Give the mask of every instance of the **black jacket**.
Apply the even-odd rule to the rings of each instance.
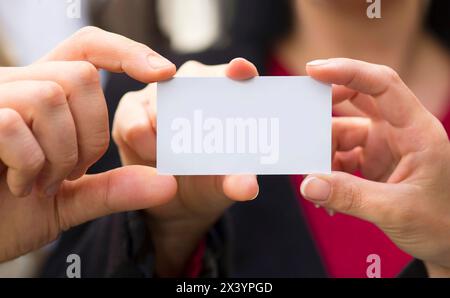
[[[258,198],[251,202],[236,204],[228,210],[216,225],[212,227],[207,236],[207,247],[203,262],[202,276],[217,277],[326,277],[327,275],[298,204],[298,199],[287,176],[259,176],[260,192]],[[82,277],[151,277],[153,273],[153,254],[147,230],[139,212],[128,212],[105,217],[74,228],[64,233],[60,238],[56,248],[45,265],[41,275],[45,277],[66,277],[66,257],[70,254],[79,254],[82,262]],[[264,74],[264,53],[252,47],[244,47],[224,52],[210,52],[194,57],[171,57],[178,65],[189,59],[199,60],[207,64],[222,64],[237,56],[247,58],[256,64],[261,74]],[[128,91],[141,89],[143,85],[123,75],[111,75],[105,94],[108,101],[111,121],[121,96]],[[117,150],[112,143],[109,151],[90,171],[101,172],[120,166]],[[401,277],[426,277],[427,273],[422,262],[414,261],[402,272]]]

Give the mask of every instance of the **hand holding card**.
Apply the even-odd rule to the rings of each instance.
[[[176,177],[178,188],[175,197],[165,205],[154,208],[147,209],[145,213],[148,217],[148,224],[155,247],[157,270],[159,276],[178,276],[188,258],[208,229],[234,201],[246,201],[255,199],[260,189],[255,175],[249,175],[232,175],[180,176]],[[116,113],[113,134],[114,140],[118,145],[123,165],[136,164],[154,166],[156,159],[156,136],[159,132],[160,126],[156,130],[156,84],[151,84],[146,88],[137,92],[128,93],[121,101]],[[200,76],[204,77],[225,76],[235,80],[245,80],[257,76],[257,71],[253,64],[243,59],[235,59],[226,65],[208,66],[192,61],[185,63],[179,70],[176,76]],[[185,117],[190,121],[194,121],[194,114],[190,114]],[[209,150],[206,146],[200,150]]]

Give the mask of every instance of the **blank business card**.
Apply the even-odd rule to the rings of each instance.
[[[159,174],[186,175],[252,174],[291,174],[330,173],[331,169],[331,86],[314,80],[309,77],[258,77],[245,81],[236,81],[226,78],[177,77],[157,84],[157,168]]]

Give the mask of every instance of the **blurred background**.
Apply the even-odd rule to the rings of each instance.
[[[0,0],[0,64],[24,65],[32,63],[82,26],[93,25],[121,34],[150,45],[160,51],[169,50],[179,53],[187,53],[200,52],[210,48],[228,47],[231,42],[250,43],[257,39],[269,40],[287,28],[286,10],[289,9],[289,0],[117,0]],[[438,34],[445,35],[445,40],[449,41],[448,19],[446,14],[439,14],[438,11],[450,9],[446,0],[437,0],[432,3],[437,9],[430,9],[430,14],[427,20],[428,26],[434,29],[440,28]]]
[[[292,0],[13,0],[0,0],[0,66],[20,66],[32,63],[48,52],[60,42],[82,27],[88,25],[94,25],[123,35],[146,44],[165,55],[187,55],[209,51],[219,51],[231,48],[239,48],[239,56],[245,56],[248,48],[261,50],[262,57],[274,42],[288,32],[292,21],[288,16],[292,13],[291,8]],[[450,0],[423,1],[428,6],[425,25],[442,43],[448,50],[450,38],[449,33],[449,20]],[[0,277],[15,276],[33,276],[51,247],[9,263],[0,265]],[[106,82],[109,74],[103,73],[103,78]],[[366,0],[361,0],[362,5],[367,6]]]
[[[33,62],[53,48],[61,41],[83,26],[94,25],[122,34],[160,49],[169,47],[175,51],[183,53],[201,51],[217,44],[225,29],[229,24],[230,12],[234,1],[206,0],[106,0],[19,0],[15,1],[5,0],[0,0],[0,23],[2,62],[17,65],[26,65]]]

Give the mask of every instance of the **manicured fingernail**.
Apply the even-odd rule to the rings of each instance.
[[[164,57],[155,55],[149,55],[148,58],[149,65],[154,69],[158,70],[163,69],[169,68],[173,67],[173,63],[172,63]]]
[[[327,209],[327,212],[329,216],[334,216],[335,215],[335,211],[331,209]]]
[[[318,204],[323,203],[327,200],[330,194],[331,190],[331,186],[329,182],[325,180],[315,177],[307,177],[303,182],[300,190],[303,197],[313,202]]]
[[[329,60],[325,59],[317,59],[319,60],[314,60],[307,63],[306,65],[309,66],[319,66],[329,63]]]
[[[55,196],[58,191],[60,187],[60,183],[56,183],[54,184],[53,184],[46,189],[45,194],[45,195],[50,197],[51,196]]]

